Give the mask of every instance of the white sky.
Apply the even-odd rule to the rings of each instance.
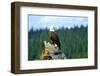
[[[42,28],[40,29],[48,28],[49,30],[50,26],[53,26],[57,29],[62,28],[60,27],[69,28],[76,26],[80,27],[82,25],[87,26],[88,24],[88,17],[80,17],[66,16],[67,17],[63,16],[43,16],[29,15],[28,19],[29,23],[28,21],[29,26],[28,24],[28,30],[29,30],[33,27],[34,30],[38,29]]]

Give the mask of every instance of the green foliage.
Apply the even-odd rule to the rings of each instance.
[[[88,32],[88,27],[84,27],[82,24],[81,27],[77,27],[77,26],[73,28],[69,29],[67,28],[63,28],[63,27],[59,29],[56,31],[59,37],[61,45],[61,51],[63,51],[68,59],[84,58],[87,58],[88,56],[88,42],[87,38],[88,40],[88,35],[87,30]],[[43,48],[43,43],[46,39],[46,41],[50,41],[50,39],[48,33],[49,32],[48,29],[33,30],[33,27],[28,33],[28,60],[38,60],[42,52]]]

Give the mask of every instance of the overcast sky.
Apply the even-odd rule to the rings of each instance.
[[[57,30],[58,29],[62,27],[64,27],[67,28],[65,27],[69,28],[74,27],[76,24],[79,28],[81,24],[82,25],[87,26],[88,24],[88,18],[86,17],[80,17],[68,16],[64,17],[66,16],[43,16],[29,15],[28,20],[29,18],[28,23],[28,30],[29,30],[33,27],[34,30],[38,29],[42,28],[40,29],[48,28],[49,30],[50,26],[54,26]]]

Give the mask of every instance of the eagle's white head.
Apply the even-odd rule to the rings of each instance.
[[[54,26],[50,26],[49,31],[51,31],[55,32],[55,27]]]

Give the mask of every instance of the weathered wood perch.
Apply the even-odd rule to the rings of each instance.
[[[45,60],[49,60],[62,59],[66,59],[66,57],[64,53],[60,50],[58,48],[56,44],[54,45],[53,45],[48,42],[44,41],[44,49],[40,58],[40,59]]]

